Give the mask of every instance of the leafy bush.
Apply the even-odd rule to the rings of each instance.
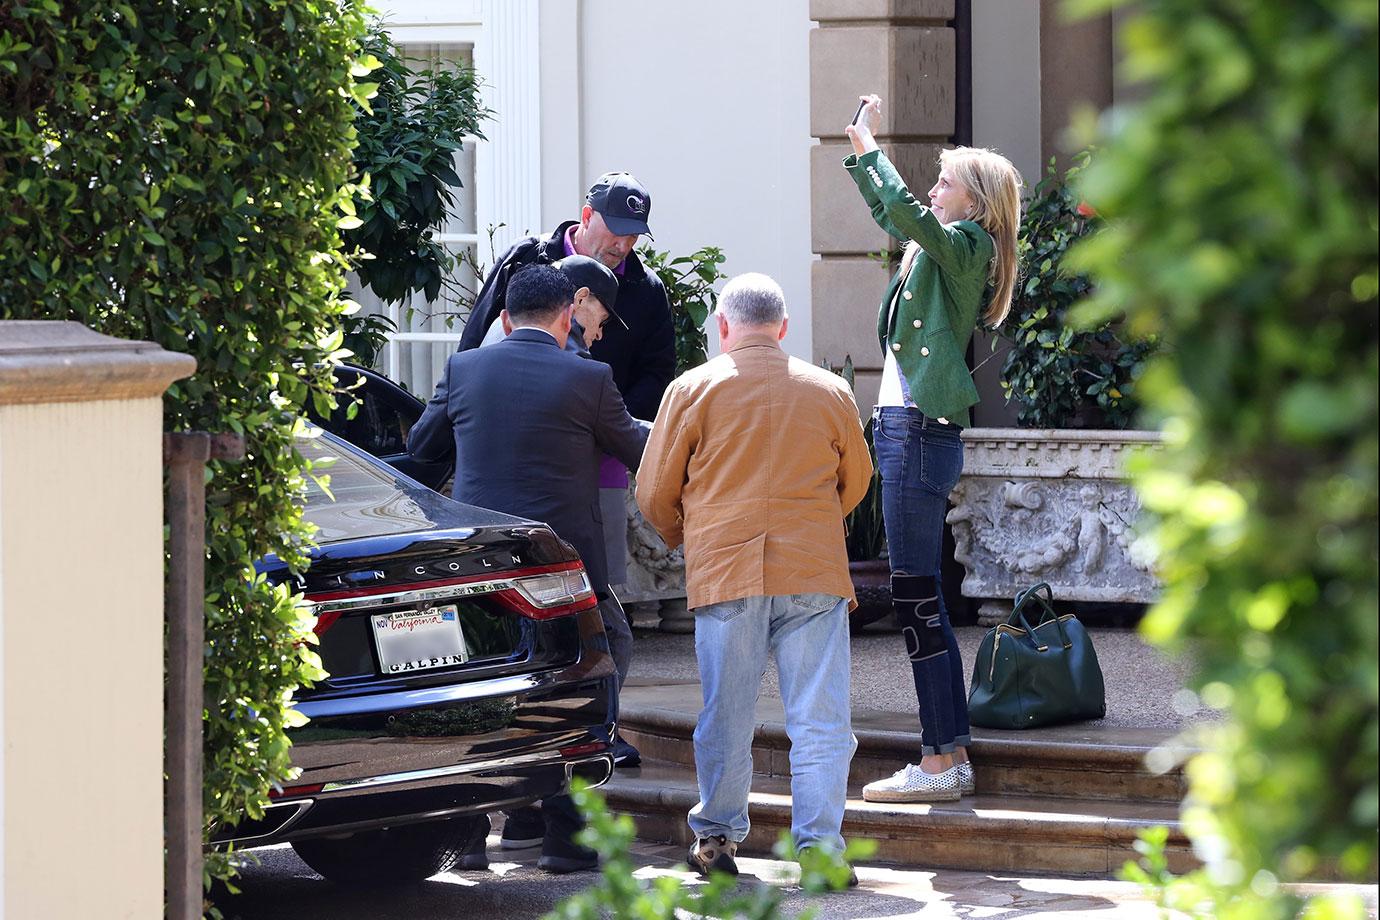
[[[337,222],[350,211],[354,106],[361,91],[350,74],[366,24],[351,4],[312,0],[236,0],[204,6],[133,0],[122,3],[15,0],[0,8],[0,178],[7,196],[0,219],[0,318],[76,319],[108,335],[148,340],[197,358],[197,374],[171,386],[164,401],[166,429],[243,433],[249,445],[245,461],[210,463],[207,487],[205,801],[207,823],[260,814],[271,785],[287,779],[291,692],[322,673],[311,645],[311,621],[286,587],[272,588],[253,572],[253,561],[271,552],[300,567],[308,534],[297,505],[306,468],[291,439],[303,403],[330,391],[330,362],[338,347],[345,265]],[[212,873],[227,874],[225,861],[212,862]]]
[[[598,883],[562,901],[545,920],[601,920],[610,916],[622,920],[677,920],[684,917],[731,917],[752,920],[774,920],[781,916],[782,890],[770,885],[756,885],[750,891],[738,892],[738,879],[716,871],[703,886],[686,887],[678,877],[664,876],[648,882],[636,878],[629,852],[636,831],[630,817],[610,815],[602,795],[577,778],[571,792],[588,825],[577,839],[600,854],[601,875]],[[850,872],[847,862],[868,857],[877,848],[872,840],[850,843],[841,860],[814,848],[799,852],[791,845],[789,834],[783,833],[775,854],[782,860],[799,860],[801,866],[800,887],[808,893],[817,894],[846,888]],[[807,920],[816,913],[811,908],[795,916]]]
[[[869,418],[864,426],[864,438],[868,446],[873,472],[868,489],[861,501],[845,519],[846,533],[845,543],[849,561],[870,561],[880,559],[886,547],[882,502],[882,485],[881,474],[875,451],[873,419]]]
[[[1186,765],[1191,787],[1183,819],[1205,869],[1166,883],[1165,901],[1189,913],[1225,918],[1290,917],[1305,909],[1281,884],[1324,874],[1373,884],[1376,876],[1380,726],[1377,702],[1378,415],[1380,248],[1377,243],[1379,14],[1371,1],[1203,5],[1195,0],[1143,0],[1132,5],[1124,34],[1126,76],[1146,83],[1145,102],[1119,118],[1080,186],[1108,224],[1070,256],[1095,278],[1096,293],[1079,315],[1094,324],[1123,309],[1136,330],[1162,335],[1176,347],[1152,359],[1139,392],[1169,438],[1167,451],[1136,474],[1144,504],[1156,514],[1164,592],[1141,626],[1148,638],[1171,649],[1192,648],[1196,669],[1192,683],[1204,704],[1228,712],[1228,722],[1206,731],[1206,751]],[[1324,896],[1306,908],[1310,916],[1361,916],[1360,903]],[[1111,2],[1085,0],[1076,9],[1104,10]]]
[[[1023,216],[1019,239],[1020,281],[1015,294],[1011,315],[999,331],[1012,343],[1003,367],[1001,384],[1008,402],[1016,400],[1018,425],[1036,428],[1092,427],[1122,429],[1131,425],[1137,408],[1133,389],[1145,358],[1154,348],[1153,339],[1124,339],[1120,324],[1109,320],[1082,331],[1066,321],[1069,308],[1091,291],[1088,277],[1066,270],[1064,253],[1081,238],[1096,231],[1101,222],[1093,211],[1080,201],[1072,187],[1090,157],[1083,152],[1061,180],[1052,159],[1046,176],[1037,184]]]
[[[360,281],[385,302],[398,302],[419,291],[429,303],[437,299],[455,260],[433,236],[444,224],[462,183],[454,168],[454,159],[466,136],[482,137],[480,123],[492,114],[478,100],[479,79],[471,68],[444,66],[413,68],[417,62],[405,58],[379,23],[373,23],[363,46],[363,61],[376,67],[368,77],[376,83],[376,92],[367,105],[360,103],[355,122],[358,140],[353,159],[362,184],[356,198],[357,218],[347,223],[346,241],[360,248],[363,257],[356,266]]]
[[[712,285],[726,277],[718,267],[726,260],[719,247],[704,247],[687,256],[674,257],[668,252],[659,252],[645,245],[637,252],[645,268],[659,277],[666,289],[674,323],[678,374],[705,362],[707,358],[707,340],[705,323],[715,307],[717,297]]]

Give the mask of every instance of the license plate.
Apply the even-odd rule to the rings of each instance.
[[[402,611],[372,616],[373,630],[382,672],[386,674],[396,674],[462,664],[470,659],[460,626],[457,608],[453,604],[416,611]]]

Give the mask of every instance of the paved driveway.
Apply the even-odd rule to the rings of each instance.
[[[491,868],[486,872],[447,873],[412,887],[384,892],[349,890],[324,881],[301,862],[287,846],[256,851],[262,863],[243,870],[242,895],[220,905],[230,920],[439,920],[465,916],[510,920],[541,917],[560,899],[596,881],[592,872],[554,877],[535,868],[536,849],[509,855],[498,849],[496,834],[490,842]],[[1156,918],[1158,914],[1136,886],[1109,881],[1011,877],[969,872],[931,872],[859,866],[860,889],[813,898],[779,880],[789,865],[771,860],[739,859],[745,884],[762,884],[765,878],[786,886],[785,916],[793,916],[813,903],[820,918],[1068,918]],[[640,878],[674,874],[688,884],[699,884],[694,874],[676,870],[683,856],[679,848],[638,843],[633,854]]]

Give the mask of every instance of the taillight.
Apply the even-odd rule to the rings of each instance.
[[[530,575],[520,575],[512,579],[510,587],[495,594],[494,598],[506,608],[522,616],[537,620],[544,620],[573,614],[597,607],[597,600],[589,584],[585,570],[581,567]]]
[[[596,608],[598,603],[581,562],[571,562],[515,570],[498,577],[481,575],[421,582],[386,587],[352,588],[306,595],[319,617],[313,631],[320,637],[349,609],[357,607],[375,607],[385,604],[435,603],[463,597],[487,597],[509,611],[533,620],[545,620],[569,615]]]
[[[514,586],[533,606],[543,609],[550,609],[572,605],[594,596],[584,568],[580,569],[518,578],[514,580]]]

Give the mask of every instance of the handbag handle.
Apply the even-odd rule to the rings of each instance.
[[[1015,597],[1012,613],[1008,619],[1008,625],[1015,626],[1018,622],[1031,638],[1035,638],[1035,632],[1025,615],[1024,608],[1032,600],[1041,606],[1041,615],[1036,625],[1041,625],[1050,620],[1054,621],[1063,648],[1068,649],[1071,645],[1062,622],[1053,608],[1052,590],[1048,583],[1040,582],[1021,591]],[[1038,651],[1044,651],[1048,646],[1037,646]]]

